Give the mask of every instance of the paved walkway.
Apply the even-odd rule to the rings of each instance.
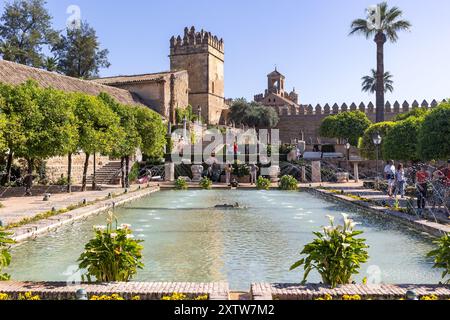
[[[120,194],[124,192],[124,189],[116,186],[105,186],[102,191],[97,191],[75,192],[71,194],[64,193],[52,195],[49,201],[43,201],[43,196],[21,197],[13,197],[1,200],[1,204],[4,206],[0,209],[0,220],[3,224],[3,226],[10,224],[19,222],[26,218],[31,218],[37,215],[50,211],[54,208],[57,210],[65,209],[70,206],[76,205],[82,203],[85,198],[87,202],[90,202],[106,198],[109,193],[116,194]],[[132,186],[130,190],[135,190],[138,186]]]
[[[370,189],[366,189],[361,187],[348,185],[344,185],[340,187],[337,185],[332,185],[328,187],[338,191],[343,190],[345,194],[347,194],[367,199],[376,203],[381,206],[385,206],[387,205],[393,207],[395,204],[395,199],[390,197],[386,194],[380,191]],[[450,220],[446,213],[443,209],[439,210],[428,207],[424,210],[423,215],[430,220],[433,221],[448,225],[450,225]],[[416,215],[420,215],[416,208],[416,198],[406,197],[403,199],[397,197],[399,208],[407,208],[409,207],[414,208],[414,212]]]

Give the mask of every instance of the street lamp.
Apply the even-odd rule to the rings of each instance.
[[[349,143],[348,142],[345,146],[345,147],[347,151],[347,159],[349,162],[350,158],[350,154],[351,144]]]
[[[382,142],[382,138],[378,132],[374,134],[372,138],[373,140],[373,142],[376,147],[376,166],[377,170],[376,187],[378,190],[379,184],[379,176],[380,178],[379,169],[379,148]]]

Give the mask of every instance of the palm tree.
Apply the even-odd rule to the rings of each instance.
[[[58,61],[56,58],[52,57],[46,57],[44,60],[42,68],[48,71],[55,72],[58,70]]]
[[[377,84],[377,74],[376,70],[372,69],[371,68],[372,75],[370,76],[366,76],[362,78],[362,91],[365,92],[375,93],[376,92]],[[393,79],[392,81],[393,75],[389,72],[385,72],[384,75],[384,93],[391,92],[395,91],[394,90],[393,83]]]
[[[409,21],[401,19],[403,12],[397,7],[388,8],[387,2],[384,2],[377,5],[376,20],[378,20],[376,24],[371,23],[371,21],[374,17],[370,13],[368,19],[357,19],[352,22],[350,35],[357,34],[365,35],[367,39],[373,36],[377,47],[376,98],[376,122],[384,122],[384,106],[385,102],[384,95],[385,91],[384,78],[384,44],[389,40],[394,44],[398,39],[398,31],[409,31],[412,25]]]

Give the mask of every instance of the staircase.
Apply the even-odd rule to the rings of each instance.
[[[107,164],[99,169],[96,170],[96,183],[99,185],[105,184],[112,185],[119,185],[121,176],[120,170],[121,168],[121,161],[112,161]],[[91,185],[93,180],[93,174],[87,178],[87,185]]]

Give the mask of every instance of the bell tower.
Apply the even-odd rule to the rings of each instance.
[[[267,75],[268,79],[268,92],[283,96],[284,96],[285,86],[285,76],[278,72],[276,68],[274,69],[276,70]]]

